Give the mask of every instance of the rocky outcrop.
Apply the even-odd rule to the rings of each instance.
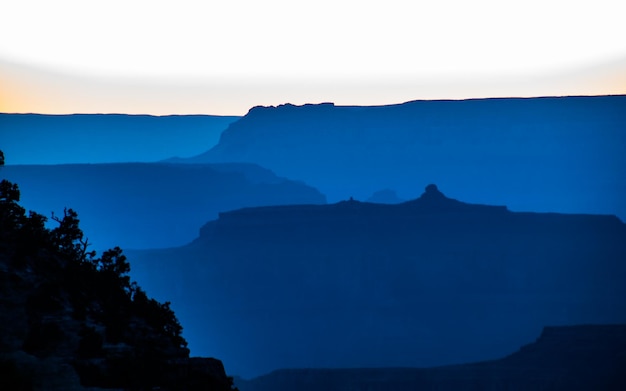
[[[409,368],[331,369],[296,369],[280,370],[249,380],[237,379],[236,384],[241,391],[388,391],[430,390],[449,391],[481,391],[500,390],[523,391],[548,390],[554,391],[587,390],[619,391],[626,388],[626,325],[583,325],[567,327],[546,327],[536,342],[522,347],[519,351],[499,360],[469,364],[425,369]]]
[[[136,315],[123,331],[123,336],[114,340],[106,326],[91,316],[81,319],[71,302],[69,295],[54,277],[40,275],[36,270],[14,270],[8,266],[9,262],[4,256],[0,261],[0,373],[6,390],[89,390],[97,388],[133,390],[152,389],[157,386],[164,390],[230,390],[232,382],[226,375],[223,365],[219,360],[208,358],[189,358],[189,350],[172,344]],[[41,259],[40,262],[54,262],[54,259]]]
[[[232,389],[232,380],[227,377],[220,361],[214,359],[190,358],[186,342],[181,335],[182,329],[168,303],[161,303],[151,298],[135,283],[131,283],[128,275],[129,265],[119,248],[105,252],[99,257],[88,251],[74,211],[68,210],[62,218],[57,218],[59,226],[51,230],[44,227],[45,218],[37,213],[27,215],[19,203],[19,189],[4,179],[0,184],[0,385],[3,390],[38,391],[110,389],[129,390],[205,390],[226,391]]]

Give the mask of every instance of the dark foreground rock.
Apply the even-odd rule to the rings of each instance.
[[[99,257],[88,251],[75,213],[70,209],[57,219],[58,227],[49,230],[44,226],[45,218],[37,213],[25,214],[25,210],[18,204],[20,193],[17,187],[4,179],[0,184],[0,389],[10,391],[113,389],[126,390],[207,390],[224,391],[232,389],[232,379],[227,377],[221,361],[208,358],[190,358],[187,343],[182,336],[182,328],[167,302],[162,303],[150,298],[127,274],[131,268],[119,248],[107,251]]]
[[[517,352],[498,360],[462,365],[422,369],[408,368],[336,369],[284,369],[250,380],[237,379],[237,385],[241,391],[340,391],[382,391],[427,390],[450,391],[509,390],[513,391],[530,390],[626,390],[626,325],[582,325],[567,327],[546,327],[537,341],[523,347]]]

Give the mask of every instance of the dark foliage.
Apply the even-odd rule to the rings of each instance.
[[[64,338],[63,332],[58,324],[53,322],[49,322],[45,323],[31,325],[26,339],[23,345],[23,350],[28,353],[41,357],[46,357],[53,353]]]
[[[27,373],[21,370],[14,361],[8,360],[0,360],[0,383],[4,389],[14,391],[33,391],[33,386],[32,381]]]
[[[45,216],[32,212],[28,213],[19,205],[20,195],[18,186],[3,179],[0,183],[0,262],[7,265],[9,273],[3,271],[3,278],[11,282],[11,290],[23,289],[27,292],[24,300],[26,325],[20,349],[26,353],[40,358],[51,357],[66,357],[76,370],[83,386],[118,388],[133,390],[154,389],[198,389],[187,386],[178,374],[189,353],[182,335],[182,328],[168,302],[162,303],[150,298],[129,276],[130,265],[121,249],[117,247],[104,252],[99,258],[94,251],[88,251],[89,243],[79,226],[78,214],[72,209],[64,210],[63,216],[51,216],[59,225],[52,229],[45,228]],[[20,375],[19,365],[12,361],[2,361],[0,367],[1,372],[9,371],[14,373],[6,379],[16,385],[10,389],[28,390],[33,388],[26,377]],[[12,294],[7,287],[2,287],[2,295]]]
[[[79,358],[83,359],[87,359],[99,357],[103,356],[103,344],[104,340],[101,334],[97,332],[95,328],[85,326],[81,332],[81,338],[79,344],[78,350],[78,354]]]
[[[118,342],[122,342],[124,338],[122,331],[132,318],[138,316],[154,331],[172,341],[177,347],[186,347],[186,342],[182,337],[182,329],[168,303],[161,304],[153,299],[148,299],[144,292],[129,279],[130,265],[119,247],[104,252],[100,258],[94,252],[87,251],[88,243],[79,227],[79,220],[76,212],[71,209],[65,209],[62,219],[53,215],[53,219],[60,224],[51,231],[44,227],[45,218],[41,215],[32,212],[27,216],[24,209],[19,205],[19,189],[4,179],[0,185],[0,196],[3,231],[3,235],[14,240],[17,245],[13,255],[14,265],[36,267],[50,273],[50,279],[57,281],[54,277],[58,277],[64,286],[76,318],[81,319],[90,316],[106,325],[108,334]],[[35,311],[52,311],[60,308],[62,299],[58,286],[54,283],[44,283],[29,297],[29,309]],[[41,251],[45,253],[47,262],[37,262],[32,255],[42,255]],[[24,261],[30,258],[30,264]],[[36,250],[41,254],[33,254]],[[33,242],[40,245],[32,246]]]

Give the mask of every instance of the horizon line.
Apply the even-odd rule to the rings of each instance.
[[[594,94],[552,95],[520,96],[493,96],[479,97],[455,98],[415,99],[401,102],[370,105],[366,105],[336,104],[330,101],[314,102],[299,104],[295,104],[287,102],[276,105],[257,105],[250,107],[245,114],[226,114],[194,113],[176,113],[162,114],[140,113],[108,112],[59,112],[55,113],[37,112],[0,112],[0,115],[31,115],[54,116],[91,115],[111,115],[161,117],[196,116],[225,117],[243,117],[249,113],[252,109],[259,108],[274,108],[284,106],[292,106],[299,107],[325,105],[331,105],[337,107],[362,107],[360,108],[397,106],[415,102],[454,102],[469,101],[492,100],[550,99],[567,98],[619,97],[625,97],[626,93],[620,93],[616,94]]]

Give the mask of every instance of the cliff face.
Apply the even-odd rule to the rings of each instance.
[[[241,391],[285,391],[289,390],[310,391],[360,391],[365,390],[372,391],[432,389],[443,391],[465,391],[510,390],[514,391],[557,390],[623,390],[626,386],[626,325],[583,325],[567,327],[546,327],[537,341],[523,347],[519,351],[499,360],[469,364],[425,369],[407,368],[335,369],[298,369],[280,370],[249,380],[237,379],[236,383]]]
[[[187,327],[187,336],[197,350],[213,348],[235,374],[248,377],[287,367],[348,367],[430,366],[483,360],[504,355],[534,337],[547,324],[626,323],[626,225],[614,216],[510,212],[505,206],[475,205],[448,198],[431,184],[420,198],[397,205],[372,204],[349,200],[334,204],[249,208],[222,213],[218,219],[205,225],[198,240],[187,246],[171,250],[134,253],[136,274],[157,297],[169,297]],[[219,329],[220,341],[204,341],[202,331]]]
[[[58,218],[59,226],[51,231],[44,227],[45,218],[33,212],[27,216],[19,203],[19,189],[4,179],[0,184],[0,384],[3,390],[83,390],[95,388],[134,390],[160,389],[165,390],[230,390],[232,382],[225,374],[221,361],[213,359],[189,358],[189,351],[181,334],[182,329],[168,303],[161,303],[147,297],[146,293],[128,278],[129,264],[119,248],[105,252],[99,258],[87,251],[75,213],[70,210]]]
[[[514,210],[551,211],[565,213],[615,214],[626,220],[626,188],[622,179],[626,176],[626,137],[623,131],[626,121],[626,96],[516,99],[488,99],[457,101],[416,101],[398,105],[371,107],[355,107],[324,105],[261,107],[255,108],[223,132],[219,144],[188,162],[254,162],[272,170],[279,175],[302,180],[326,194],[331,203],[352,196],[362,201],[379,188],[393,188],[404,199],[418,193],[422,183],[436,181],[451,194],[462,194],[465,200],[476,203],[502,202]]]

